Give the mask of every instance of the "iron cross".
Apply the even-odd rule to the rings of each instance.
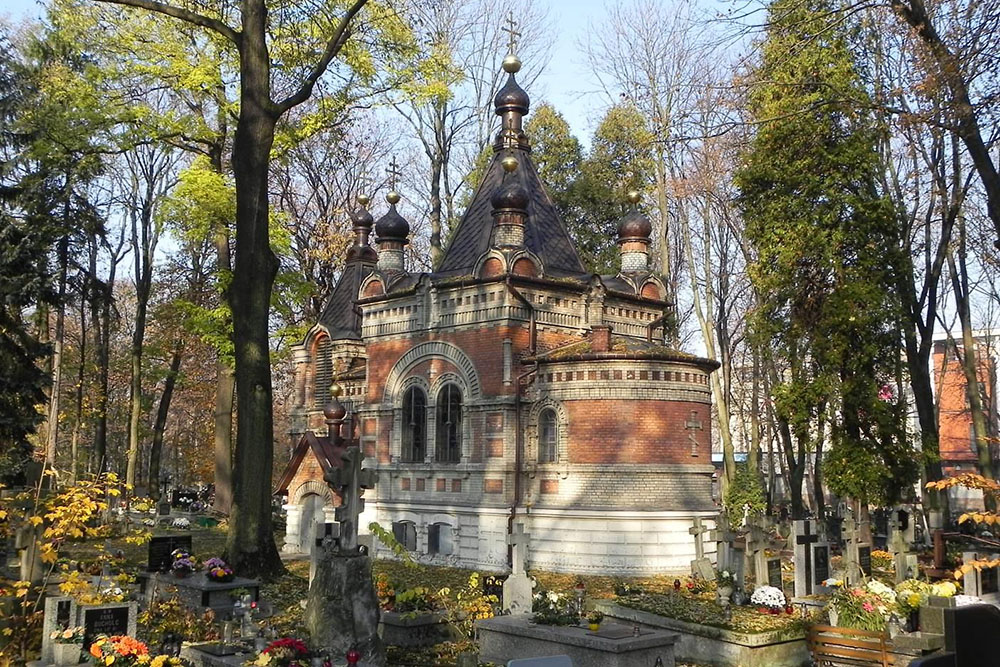
[[[398,169],[396,159],[397,158],[393,157],[388,168],[387,167],[386,172],[389,177],[389,182],[390,190],[395,190],[397,183],[397,179],[401,176],[401,172]]]

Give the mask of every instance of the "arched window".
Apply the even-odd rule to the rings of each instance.
[[[454,549],[453,542],[453,529],[449,524],[443,523],[436,523],[428,526],[428,554],[451,555]]]
[[[404,394],[402,409],[402,442],[401,461],[406,462],[424,462],[426,451],[426,396],[421,388],[417,386],[411,386]]]
[[[558,425],[556,411],[550,408],[542,411],[539,416],[538,427],[538,463],[551,463],[557,461],[558,451]]]
[[[461,457],[462,421],[462,398],[460,389],[455,384],[446,384],[438,394],[436,413],[436,461],[441,462],[459,462]]]
[[[410,521],[399,521],[392,524],[393,535],[397,542],[401,545],[408,551],[415,551],[417,547],[416,534],[416,527],[414,523]]]

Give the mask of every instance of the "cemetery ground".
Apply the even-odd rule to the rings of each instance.
[[[793,617],[762,615],[751,609],[739,610],[728,620],[715,602],[714,584],[685,577],[670,575],[625,578],[532,572],[539,589],[561,593],[569,600],[580,583],[584,586],[588,610],[600,601],[616,601],[648,611],[667,614],[686,621],[755,632],[787,628],[801,631],[801,621],[797,615]],[[387,583],[415,608],[460,609],[458,593],[467,589],[473,572],[469,570],[390,560],[375,560],[372,569],[382,595]],[[303,636],[303,605],[308,589],[309,561],[304,559],[286,560],[286,573],[279,578],[261,585],[260,599],[267,602],[274,614],[265,621],[277,636]],[[222,634],[222,622],[206,623],[203,615],[176,603],[157,606],[153,613],[138,613],[138,636],[151,644],[161,642],[166,632],[176,632],[196,640],[217,640]],[[101,558],[103,554],[115,554],[115,571],[138,572],[145,568],[149,545],[121,538],[93,539],[67,543],[60,552],[60,561],[86,564]],[[398,666],[425,666],[454,665],[460,652],[477,649],[475,640],[455,636],[453,641],[414,647],[388,646],[386,664]],[[190,528],[179,530],[156,529],[152,534],[156,536],[190,537],[196,557],[203,561],[222,552],[226,539],[225,524],[205,527],[193,523]],[[37,654],[42,626],[39,622],[33,631],[37,636],[27,658]],[[486,615],[499,610],[499,603],[494,603]],[[679,580],[681,584],[679,595],[674,585]],[[697,664],[678,662],[681,666]],[[56,582],[65,577],[54,576]]]

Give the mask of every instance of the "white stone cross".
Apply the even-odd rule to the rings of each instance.
[[[701,420],[697,419],[698,415],[697,411],[691,411],[691,415],[688,421],[685,422],[685,430],[688,431],[688,437],[691,444],[691,456],[697,456],[698,439],[693,430],[704,430],[703,423]]]
[[[695,549],[696,559],[700,560],[704,558],[704,549],[703,545],[702,534],[708,531],[707,527],[703,525],[701,517],[695,517],[693,527],[689,528],[688,531],[695,539]]]
[[[513,547],[512,552],[512,574],[525,574],[526,550],[530,540],[530,534],[524,532],[524,525],[520,523],[515,524],[513,533],[507,536],[507,543]]]

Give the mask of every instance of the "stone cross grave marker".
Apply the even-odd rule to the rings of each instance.
[[[843,528],[843,534],[846,541],[846,548],[844,554],[844,572],[846,581],[852,584],[860,582],[863,578],[871,575],[871,547],[864,539],[864,528],[863,523],[856,522],[853,517],[848,516],[844,521]]]
[[[694,431],[696,430],[700,431],[705,429],[701,420],[697,419],[698,415],[697,411],[691,411],[691,416],[685,423],[685,429],[688,433],[688,438],[691,445],[691,456],[698,456],[697,452],[698,442],[697,437]]]
[[[756,586],[761,586],[768,582],[767,560],[765,550],[768,544],[767,535],[761,526],[755,522],[750,525],[747,540],[747,553],[751,556],[752,569]]]
[[[339,535],[336,540],[341,552],[358,552],[358,529],[359,517],[364,509],[363,491],[374,487],[377,480],[377,473],[370,469],[362,469],[363,454],[357,444],[347,448],[341,456],[343,467],[333,469],[324,476],[325,481],[342,497],[342,504],[335,509],[335,518],[339,525]]]
[[[52,646],[53,642],[50,638],[51,633],[56,630],[64,629],[75,625],[77,617],[77,604],[71,597],[46,597],[44,607],[41,657],[42,662],[49,664],[54,662]]]
[[[812,532],[811,520],[795,520],[795,541],[794,545],[795,557],[795,569],[794,592],[796,597],[811,595],[813,591],[813,545],[820,541],[819,535]]]
[[[316,569],[322,553],[324,549],[328,549],[335,545],[340,535],[340,524],[333,522],[325,522],[327,523],[314,524],[316,534],[310,550],[310,562],[309,583],[311,584],[315,576]]]
[[[734,584],[736,589],[743,589],[743,564],[744,550],[736,547],[737,534],[731,528],[727,513],[723,510],[716,519],[715,527],[709,533],[709,540],[716,542],[717,566],[719,570],[726,570],[732,573],[735,580]]]
[[[526,550],[530,542],[530,534],[524,532],[524,526],[521,522],[514,525],[513,533],[507,536],[507,542],[512,548],[512,574],[503,582],[502,589],[503,610],[513,615],[530,614],[532,610],[532,583],[525,570],[526,556]]]
[[[695,545],[695,560],[691,561],[691,568],[692,574],[711,581],[714,577],[714,573],[711,561],[704,556],[704,548],[702,535],[709,530],[707,526],[703,525],[701,517],[695,517],[693,521],[694,525],[687,531],[694,537]]]
[[[893,509],[889,517],[890,540],[890,549],[893,555],[893,560],[895,571],[895,580],[897,584],[912,576],[916,576],[918,572],[917,559],[915,554],[910,553],[910,548],[911,539],[906,538],[908,534],[912,536],[910,516],[906,510]]]

